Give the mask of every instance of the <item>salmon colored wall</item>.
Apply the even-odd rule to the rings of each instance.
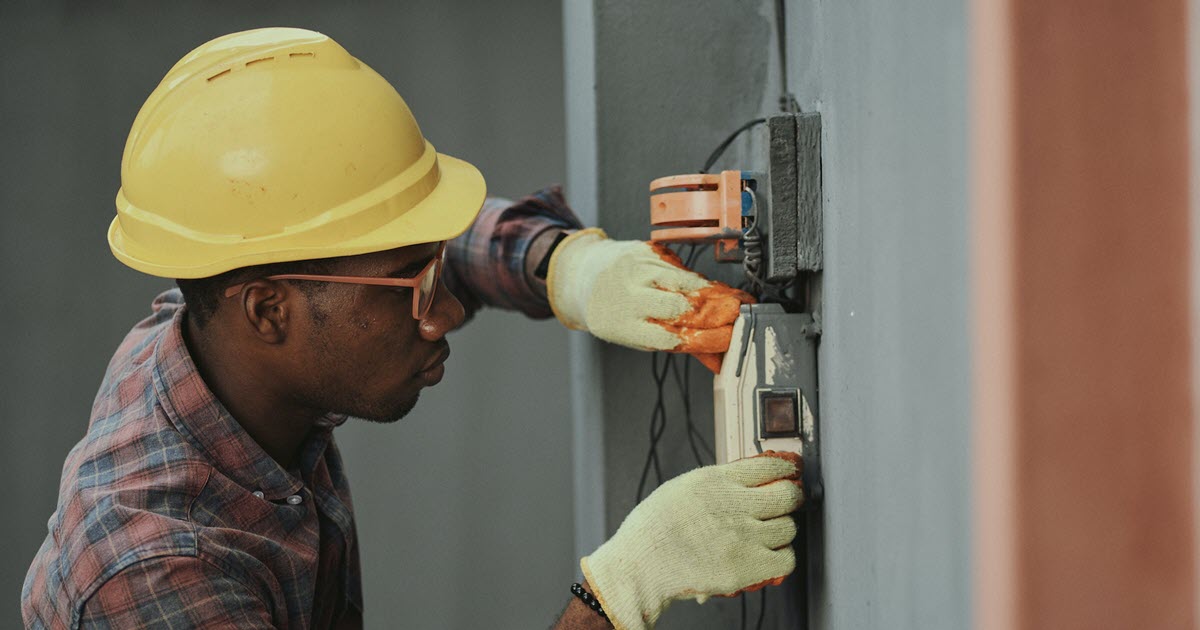
[[[975,0],[972,27],[974,84],[972,105],[976,400],[976,615],[978,628],[1192,628],[1195,624],[1193,544],[1187,89],[1187,7],[1186,0],[1122,1]]]

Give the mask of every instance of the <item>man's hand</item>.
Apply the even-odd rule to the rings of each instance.
[[[674,253],[665,246],[637,241],[612,241],[599,229],[593,228],[576,233],[561,242],[552,255],[547,280],[549,301],[558,319],[569,328],[588,331],[604,340],[641,350],[660,350],[693,354],[715,372],[719,371],[721,355],[729,348],[733,325],[742,304],[755,301],[750,295],[719,282],[712,281],[686,268]]]
[[[643,630],[651,628],[672,600],[692,598],[702,602],[713,596],[729,596],[781,582],[794,569],[795,557],[790,545],[797,528],[790,515],[802,503],[798,455],[770,453],[726,464],[697,469],[666,482],[633,510],[610,540],[581,562],[583,573],[617,630]]]

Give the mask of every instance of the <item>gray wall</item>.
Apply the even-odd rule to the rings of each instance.
[[[965,2],[948,0],[902,3],[793,0],[787,3],[788,81],[804,108],[823,112],[825,211],[824,335],[820,351],[823,457],[826,490],[824,576],[817,582],[813,616],[816,628],[963,628],[969,626],[969,370],[967,313],[966,64]],[[599,224],[616,237],[645,237],[648,233],[647,182],[658,176],[695,171],[718,141],[743,122],[776,109],[778,90],[772,0],[645,3],[634,0],[593,0],[593,28],[595,85],[591,164],[571,152],[571,178],[595,181]],[[600,351],[599,380],[591,386],[603,395],[604,491],[610,533],[630,509],[647,446],[648,420],[654,397],[647,356],[605,345]],[[736,604],[673,607],[664,618],[663,628],[737,628]],[[669,476],[695,465],[685,440],[677,401],[663,439]],[[737,142],[717,168],[761,167],[754,140]],[[711,378],[695,370],[697,421],[711,434]],[[769,628],[800,625],[782,611],[787,594],[775,589],[769,599]],[[575,141],[580,107],[568,109],[568,128]],[[574,356],[577,370],[589,368],[588,357]],[[578,39],[568,23],[567,39]]]
[[[46,2],[0,3],[0,286],[3,306],[0,310],[0,477],[9,481],[0,552],[0,628],[17,625],[20,584],[53,508],[62,458],[83,433],[92,397],[114,346],[166,283],[122,267],[109,254],[104,238],[119,180],[119,161],[126,134],[140,104],[174,61],[201,42],[225,32],[270,25],[303,26],[326,32],[396,85],[439,150],[470,160],[484,171],[491,193],[515,197],[564,178],[561,9],[555,0],[490,3],[461,0],[356,3],[351,7],[296,0],[290,2],[120,3]],[[337,435],[350,470],[362,539],[368,627],[546,627],[562,607],[575,569],[572,536],[565,334],[555,322],[534,322],[507,313],[485,313],[450,340],[455,349],[444,384],[426,393],[417,410],[397,426],[347,425]]]
[[[970,624],[970,361],[968,343],[967,55],[966,6],[960,0],[926,0],[904,3],[828,3],[812,0],[789,3],[788,36],[790,81],[803,106],[823,111],[825,216],[824,332],[820,353],[825,487],[826,584],[817,606],[820,628],[961,629]]]

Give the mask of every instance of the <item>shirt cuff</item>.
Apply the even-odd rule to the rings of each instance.
[[[553,315],[545,294],[544,282],[532,277],[527,271],[527,256],[534,241],[548,230],[573,230],[582,228],[582,224],[567,204],[559,186],[550,186],[514,202],[499,198],[488,198],[475,221],[466,233],[448,243],[445,275],[448,288],[462,301],[469,315],[483,306],[519,311],[532,318],[546,318]]]

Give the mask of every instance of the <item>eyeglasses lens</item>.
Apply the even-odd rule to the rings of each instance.
[[[433,268],[421,278],[421,282],[418,288],[418,312],[420,317],[424,317],[428,312],[433,302],[435,296],[442,265],[442,259],[439,258],[435,263]]]

